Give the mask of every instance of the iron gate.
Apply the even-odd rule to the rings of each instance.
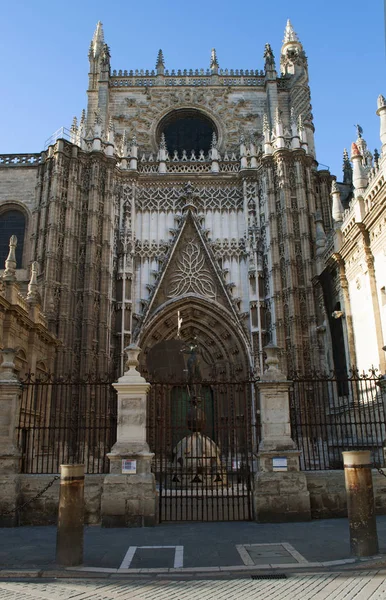
[[[258,441],[256,421],[255,400],[256,389],[254,381],[234,382],[201,382],[195,383],[153,383],[148,394],[148,440],[151,450],[154,454],[153,465],[159,496],[159,513],[161,521],[231,521],[252,519],[252,480],[254,471],[255,451]]]

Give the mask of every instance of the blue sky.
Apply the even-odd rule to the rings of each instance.
[[[230,1],[218,0],[187,2],[171,0],[150,0],[140,2],[108,0],[50,1],[45,0],[10,2],[2,1],[0,9],[0,39],[2,90],[0,97],[0,153],[39,152],[50,135],[61,126],[70,126],[73,115],[79,115],[86,102],[89,45],[97,20],[103,21],[106,42],[111,47],[112,69],[154,69],[158,49],[163,48],[167,68],[205,68],[209,66],[211,48],[216,47],[220,68],[263,69],[264,44],[269,41],[279,64],[280,49],[286,20],[290,17],[308,56],[312,100],[316,134],[316,149],[319,162],[328,165],[340,180],[343,147],[348,147],[356,139],[354,124],[361,123],[370,149],[379,148],[379,120],[375,113],[378,93],[386,94],[385,65],[385,29],[383,0],[319,1],[312,0]]]

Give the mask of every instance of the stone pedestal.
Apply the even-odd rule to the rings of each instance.
[[[2,362],[0,366],[0,527],[18,525],[18,517],[14,511],[17,505],[19,489],[19,478],[21,454],[17,442],[17,427],[19,420],[21,386],[16,375],[14,362],[15,352],[12,348],[2,350]],[[1,515],[9,511],[13,511],[8,514]]]
[[[267,368],[258,384],[260,397],[261,438],[258,454],[258,472],[255,477],[254,486],[254,507],[256,520],[260,522],[281,522],[307,520],[311,519],[310,499],[305,474],[299,471],[299,457],[300,453],[291,437],[289,405],[289,389],[291,384],[278,369],[278,356],[279,348],[271,345],[264,348],[267,356],[266,362]]]
[[[103,488],[101,506],[102,527],[148,526],[155,525],[158,521],[157,515],[158,509],[155,478],[151,470],[151,461],[153,457],[146,440],[146,396],[150,386],[136,369],[138,362],[137,358],[140,350],[136,345],[130,345],[127,350],[128,354],[127,364],[129,368],[114,386],[118,394],[118,410],[117,441],[108,455],[110,462],[110,474],[105,477]]]

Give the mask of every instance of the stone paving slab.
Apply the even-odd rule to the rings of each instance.
[[[386,597],[386,571],[377,571],[373,572],[362,572],[354,575],[342,573],[306,575],[292,575],[285,579],[238,579],[220,580],[198,579],[179,581],[157,580],[147,581],[135,580],[116,581],[40,580],[0,582],[0,600],[18,600],[22,598],[26,600],[69,600],[73,599],[92,600],[126,599],[169,600],[173,598],[195,600],[212,600],[216,598],[255,600],[297,600],[346,600],[356,598],[363,600],[381,600]]]

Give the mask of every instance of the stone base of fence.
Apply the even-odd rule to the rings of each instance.
[[[334,471],[314,471],[289,473],[257,473],[257,483],[260,488],[260,494],[254,498],[255,506],[261,521],[264,518],[273,522],[278,521],[268,509],[264,515],[264,502],[271,502],[277,513],[277,505],[274,499],[280,487],[280,501],[283,507],[285,502],[295,501],[295,509],[299,512],[299,502],[296,509],[296,498],[290,497],[287,490],[293,488],[297,476],[304,476],[311,506],[311,519],[347,517],[347,508],[344,475],[343,469]],[[29,525],[54,525],[57,521],[59,494],[59,482],[57,481],[40,498],[32,503],[25,509],[2,518],[2,526]],[[9,494],[14,492],[19,506],[31,499],[53,479],[54,474],[34,475],[21,474],[13,476],[0,476],[0,514],[16,506],[9,501]],[[107,509],[110,502],[109,497],[114,500],[109,492],[104,495],[106,488],[104,484],[106,478],[110,478],[114,475],[85,475],[85,524],[99,525],[102,521],[101,511],[102,499]],[[376,514],[381,515],[386,514],[386,477],[379,474],[376,470],[372,470]],[[154,496],[149,506],[149,515],[157,508],[157,500]],[[285,476],[274,481],[273,475]],[[110,486],[112,494],[116,486]],[[157,517],[155,512],[155,522],[157,522]],[[134,502],[131,509],[136,507]]]
[[[298,471],[292,472],[260,472],[255,475],[254,505],[255,519],[259,522],[273,523],[280,522],[309,521],[311,518],[310,495],[307,487],[307,481],[306,474]]]

